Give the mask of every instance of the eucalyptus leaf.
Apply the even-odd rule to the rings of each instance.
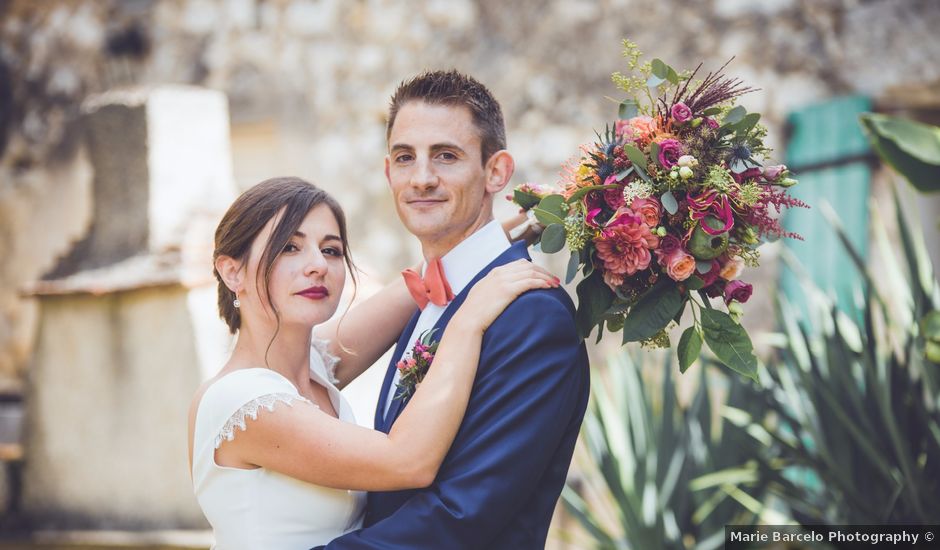
[[[644,180],[646,182],[652,184],[652,180],[646,172],[646,170],[637,166],[634,166],[636,174],[640,176],[640,178]]]
[[[702,274],[706,274],[711,271],[713,262],[710,260],[696,260],[696,271]]]
[[[650,88],[654,88],[666,81],[666,79],[658,77],[659,76],[651,75],[646,82],[646,86]]]
[[[564,224],[564,219],[555,214],[542,209],[539,207],[535,207],[533,211],[538,221],[542,224],[546,226],[554,224]]]
[[[702,115],[707,116],[712,116],[720,113],[722,108],[718,107],[711,107],[707,109],[705,109],[702,113]]]
[[[570,256],[567,268],[565,284],[570,284],[574,279],[577,274],[580,263],[580,253],[577,251],[573,251]]]
[[[564,224],[564,219],[567,215],[568,207],[564,197],[558,194],[553,194],[545,197],[541,200],[538,206],[534,208],[534,212],[538,221],[547,226],[556,223]]]
[[[541,234],[541,248],[543,252],[551,254],[559,251],[564,248],[566,239],[566,233],[564,225],[558,223],[554,223],[547,226]]]
[[[680,372],[684,373],[700,356],[703,341],[701,335],[695,326],[690,326],[681,335],[677,348],[677,352],[680,368]]]
[[[742,120],[747,113],[745,108],[739,105],[730,110],[725,116],[723,120],[723,125],[731,125],[736,124]]]
[[[544,197],[540,202],[538,206],[540,209],[554,214],[562,218],[567,216],[569,208],[563,195],[557,194],[552,194]]]
[[[678,84],[679,80],[679,75],[672,67],[668,67],[668,72],[666,78],[671,84]]]
[[[672,281],[661,281],[641,297],[631,309],[625,320],[623,331],[623,343],[645,340],[655,335],[669,324],[683,305],[683,298]]]
[[[621,102],[619,108],[619,119],[626,120],[637,116],[638,112],[638,106],[636,101],[629,99]]]
[[[651,66],[652,74],[660,78],[665,80],[668,76],[670,67],[666,64],[659,58],[652,59]]]
[[[616,175],[616,181],[619,182],[623,181],[624,179],[634,172],[634,168],[635,167],[631,166]]]
[[[663,207],[670,215],[674,215],[678,210],[678,205],[677,201],[671,191],[666,191],[660,198]]]
[[[642,168],[644,171],[647,167],[647,159],[641,150],[634,146],[626,143],[623,147],[629,159],[635,167]]]
[[[753,351],[753,346],[747,333],[742,326],[734,322],[729,315],[721,311],[713,309],[700,309],[701,319],[704,341],[719,360],[733,370],[747,377],[757,381],[757,361]]]

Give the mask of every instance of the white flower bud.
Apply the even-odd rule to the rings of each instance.
[[[682,166],[679,170],[679,176],[684,180],[691,178],[693,174],[693,170],[687,166]]]

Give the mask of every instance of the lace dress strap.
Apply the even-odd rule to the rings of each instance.
[[[237,427],[241,432],[246,430],[246,420],[249,418],[253,420],[257,419],[258,411],[263,408],[272,413],[276,403],[280,402],[290,406],[297,400],[316,405],[306,398],[296,394],[284,393],[270,393],[256,398],[244,404],[230,416],[214,439],[213,448],[218,449],[223,441],[233,441]]]
[[[325,339],[318,338],[314,336],[311,342],[311,362],[310,367],[312,371],[319,374],[327,379],[333,386],[339,382],[335,375],[336,367],[340,360],[337,356],[333,355],[329,350],[330,341]]]
[[[242,431],[246,429],[247,418],[255,419],[262,408],[272,411],[278,402],[290,405],[297,401],[312,403],[307,399],[300,395],[292,383],[276,372],[261,368],[239,370],[228,374],[213,383],[204,393],[197,412],[194,440],[194,447],[204,447],[213,451],[219,447],[223,441],[230,441],[235,437],[236,428]]]

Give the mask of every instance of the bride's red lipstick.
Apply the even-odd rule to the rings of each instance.
[[[311,299],[318,300],[323,299],[329,296],[329,293],[326,287],[320,286],[315,286],[304,290],[297,293],[299,295]]]

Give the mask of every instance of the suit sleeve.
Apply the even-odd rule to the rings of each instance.
[[[480,543],[494,539],[527,501],[550,466],[567,429],[582,414],[589,376],[572,314],[566,306],[548,291],[532,291],[521,296],[493,323],[485,335],[478,374],[465,418],[434,484],[413,496],[393,515],[367,528],[350,533],[331,542],[326,548],[335,550],[369,548],[456,549],[480,547]]]

